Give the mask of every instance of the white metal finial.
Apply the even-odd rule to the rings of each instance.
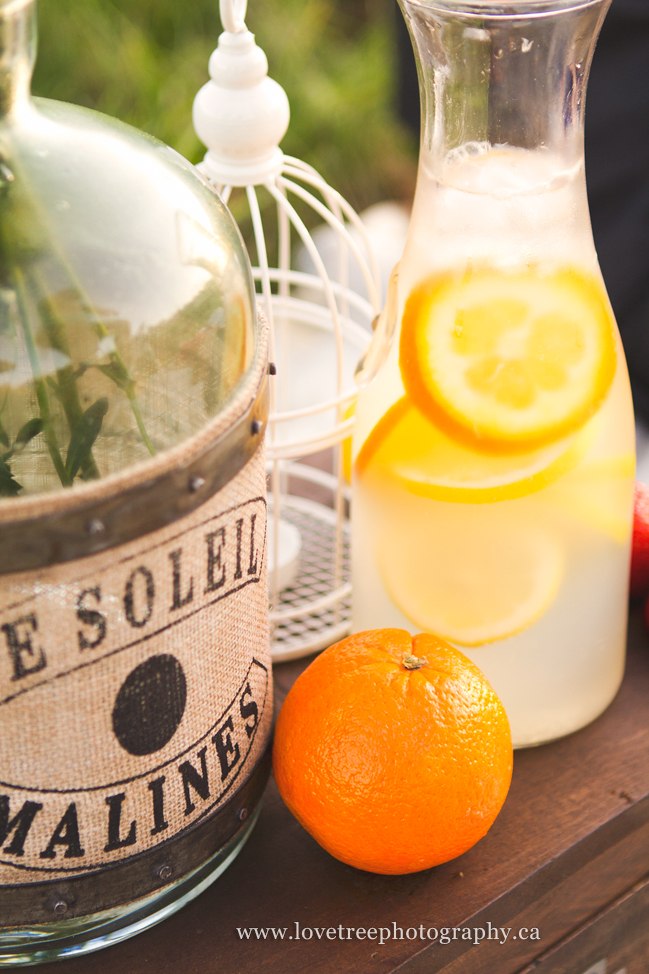
[[[214,183],[236,186],[255,185],[275,176],[281,169],[284,157],[278,146],[288,127],[290,113],[288,100],[283,88],[267,76],[268,66],[266,56],[246,27],[243,20],[247,0],[221,0],[221,16],[226,29],[209,61],[210,80],[198,93],[194,101],[193,118],[195,131],[209,149],[200,168]]]
[[[247,0],[220,0],[220,15],[223,26],[226,31],[233,33],[238,33],[246,29],[244,23],[247,6]]]

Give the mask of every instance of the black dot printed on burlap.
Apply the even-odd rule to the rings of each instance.
[[[164,747],[174,735],[181,721],[185,708],[187,692],[184,672],[178,660],[173,655],[161,654],[150,658],[136,667],[125,679],[117,695],[112,715],[113,730],[121,746],[131,754],[139,756],[153,753]]]

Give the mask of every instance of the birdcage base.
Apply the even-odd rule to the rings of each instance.
[[[332,508],[305,497],[282,493],[279,497],[280,518],[297,527],[301,537],[301,546],[299,570],[291,586],[280,591],[273,600],[270,617],[272,629],[271,653],[274,663],[305,656],[329,646],[349,633],[351,624],[350,539],[349,520],[340,518],[340,542],[337,559],[336,540],[339,518]],[[303,464],[286,464],[285,471],[292,477],[298,477],[332,491],[336,489],[337,479],[332,475]],[[269,574],[269,589],[273,597],[272,570]],[[273,509],[273,496],[269,495],[269,508]]]

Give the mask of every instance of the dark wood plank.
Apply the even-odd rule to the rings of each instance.
[[[94,955],[40,968],[50,974],[202,974],[243,974],[316,970],[321,974],[384,974],[399,969],[411,974],[514,974],[573,931],[649,873],[649,646],[639,611],[631,619],[629,664],[623,687],[608,711],[587,729],[553,744],[517,753],[511,791],[499,818],[485,839],[459,859],[426,872],[404,877],[378,877],[343,865],[321,850],[286,810],[271,783],[258,826],[237,860],[210,890],[165,923],[129,941]],[[506,944],[484,941],[476,947],[458,939],[445,946],[392,938],[382,945],[366,940],[239,940],[237,927],[281,927],[290,939],[295,921],[312,928],[420,927],[493,926],[514,928]],[[277,696],[281,698],[305,663],[294,663],[276,667]],[[540,927],[541,943],[512,939],[520,926]]]
[[[649,879],[637,885],[585,925],[576,934],[571,935],[525,970],[522,974],[582,974],[598,964],[609,974],[617,974],[623,967],[626,974],[646,974],[649,964]]]

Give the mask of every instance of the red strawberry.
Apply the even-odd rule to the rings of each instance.
[[[635,498],[630,582],[630,597],[637,598],[645,596],[649,591],[649,486],[640,482],[635,483]]]

